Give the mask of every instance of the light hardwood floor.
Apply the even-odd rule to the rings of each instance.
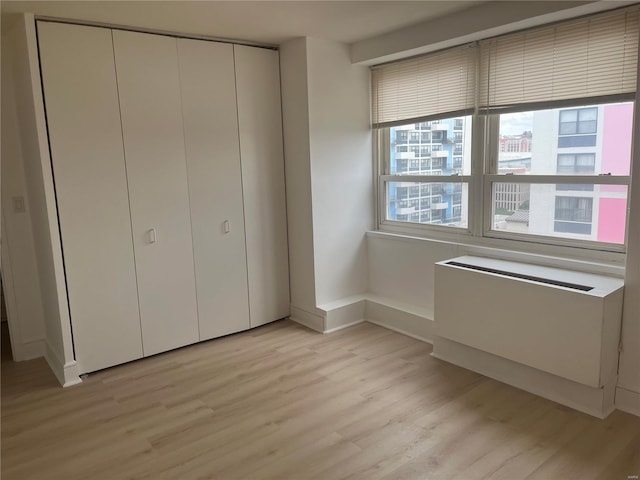
[[[327,335],[318,334],[288,321],[280,321],[251,331],[203,343],[93,374],[82,385],[61,389],[42,359],[22,363],[2,362],[2,479],[233,479],[457,479],[625,479],[640,475],[640,418],[615,411],[605,422],[430,357],[430,345],[367,323]]]

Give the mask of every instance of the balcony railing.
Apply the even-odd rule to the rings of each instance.
[[[396,208],[396,214],[401,215],[407,215],[415,213],[416,211],[415,207],[405,207],[401,208]]]

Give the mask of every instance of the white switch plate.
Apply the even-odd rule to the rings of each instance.
[[[24,213],[25,211],[25,206],[24,197],[22,196],[16,196],[12,198],[13,205],[13,209],[15,213]]]

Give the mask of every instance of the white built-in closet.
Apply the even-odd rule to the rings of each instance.
[[[289,296],[278,52],[270,49],[89,26],[39,21],[37,27],[44,97],[76,359],[82,372],[89,372],[211,338],[242,331],[289,315]]]

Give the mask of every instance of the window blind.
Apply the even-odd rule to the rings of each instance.
[[[639,33],[639,11],[635,8],[631,10],[611,12],[480,41],[479,93],[479,107],[482,112],[523,110],[537,104],[546,105],[582,99],[592,102],[631,98],[636,89]]]
[[[476,92],[476,48],[472,45],[466,45],[408,60],[379,66],[372,68],[372,116],[374,129],[445,117],[469,114],[474,111]]]

